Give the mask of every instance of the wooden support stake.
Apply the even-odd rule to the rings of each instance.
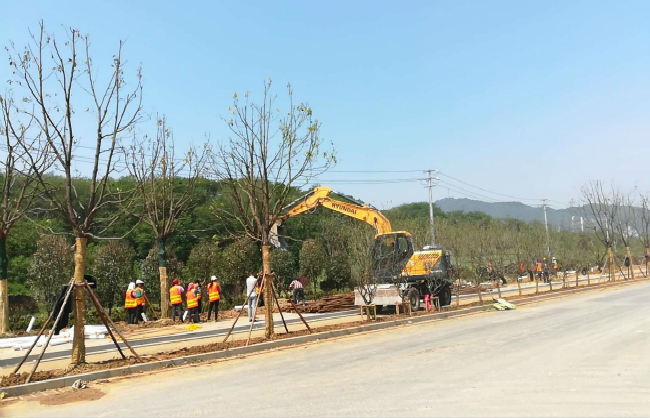
[[[144,298],[146,303],[150,310],[152,314],[152,319],[153,321],[153,317],[157,316],[157,313],[154,311],[153,306],[150,302],[145,293]],[[160,315],[159,317],[161,317]]]
[[[273,296],[276,302],[277,307],[279,311],[284,327],[287,334],[289,333],[289,331],[283,315],[282,310],[279,303],[276,292],[273,286],[271,285]]]
[[[63,302],[60,308],[52,328],[52,331],[48,337],[38,358],[32,370],[27,378],[26,383],[30,383],[33,376],[39,365],[48,346],[61,317],[66,305],[70,295],[74,287],[73,281],[71,281],[67,292]]]
[[[277,275],[273,275],[276,281],[287,298],[288,298],[294,309],[299,316],[302,321],[311,335],[312,331],[308,324],[304,319],[302,315],[293,303],[292,299],[290,298],[288,293],[285,289],[281,282],[277,277]]]
[[[28,350],[22,359],[13,371],[12,373],[14,374],[18,373],[19,370],[26,360],[31,353],[33,349],[36,345],[38,341],[51,321],[53,317],[54,313],[54,308],[49,315],[45,323],[40,330],[34,342]],[[71,285],[73,283],[73,279],[67,284]]]
[[[122,359],[126,359],[126,357],[122,351],[122,350],[114,336],[107,322],[104,317],[100,312],[102,309],[95,301],[93,298],[93,303],[100,317],[106,328],[108,333],[115,345],[118,350],[119,354],[121,355]],[[86,286],[88,286],[87,283]]]
[[[246,298],[244,303],[242,306],[242,308],[235,319],[235,320],[232,325],[224,339],[222,343],[225,343],[231,334],[239,318],[243,312],[244,308],[247,304],[250,298],[250,295],[255,291],[255,287],[253,287],[253,288]]]
[[[518,279],[517,277],[518,292],[519,296],[522,296],[521,282],[519,277]]]
[[[101,316],[103,316],[106,321],[113,328],[120,338],[131,352],[136,358],[139,362],[143,362],[142,358],[139,356],[128,342],[123,336],[113,322],[104,311],[96,296],[86,281],[85,286],[88,291],[90,296],[94,303],[96,308]]]

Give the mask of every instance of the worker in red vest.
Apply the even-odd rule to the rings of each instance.
[[[125,295],[125,302],[124,307],[128,315],[128,324],[134,324],[135,322],[136,309],[137,305],[137,300],[134,293],[135,283],[131,282],[128,286]]]
[[[186,297],[188,314],[188,322],[199,323],[198,298],[199,292],[195,283],[188,283],[188,289],[186,293]]]
[[[178,316],[179,321],[183,321],[182,296],[184,289],[180,284],[179,280],[173,279],[172,286],[169,291],[170,301],[172,308],[172,321],[176,322],[175,321],[176,316]]]
[[[210,282],[207,287],[209,302],[208,314],[207,319],[209,322],[212,311],[214,311],[215,318],[215,322],[218,321],[218,313],[221,289],[216,277],[213,275]]]

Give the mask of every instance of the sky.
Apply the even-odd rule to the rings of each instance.
[[[650,191],[648,171],[650,111],[650,1],[341,1],[313,2],[297,1],[183,2],[161,1],[63,2],[6,0],[0,3],[0,44],[25,45],[42,18],[48,30],[62,35],[63,25],[91,35],[93,61],[110,60],[120,39],[126,39],[124,53],[132,72],[141,63],[144,83],[144,109],[149,115],[165,114],[180,148],[203,143],[207,135],[214,144],[229,138],[225,119],[234,92],[250,91],[253,98],[258,97],[266,80],[272,78],[275,92],[282,97],[290,81],[297,101],[308,102],[322,125],[321,136],[336,147],[338,164],[315,181],[383,208],[428,199],[424,170],[437,170],[433,199],[451,197],[493,201],[520,200],[533,206],[548,198],[559,209],[580,198],[580,186],[596,178],[629,189]],[[5,59],[0,62],[0,81],[10,78]],[[153,121],[141,131],[156,129]]]

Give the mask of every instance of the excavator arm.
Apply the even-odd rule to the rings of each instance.
[[[285,207],[286,212],[273,227],[271,231],[271,241],[277,248],[286,248],[287,246],[282,236],[281,228],[282,222],[288,218],[294,217],[307,212],[311,212],[318,207],[324,207],[334,211],[362,221],[374,227],[377,234],[390,233],[392,230],[389,220],[377,209],[368,205],[358,202],[353,203],[332,199],[330,196],[332,189],[328,187],[320,186],[315,188],[309,193],[303,196]]]

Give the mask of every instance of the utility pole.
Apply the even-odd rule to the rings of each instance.
[[[546,210],[548,205],[548,199],[542,199],[543,203],[542,205],[544,213],[545,230],[546,234],[547,254],[547,262],[549,262],[551,257],[550,243],[549,234],[548,223],[547,218],[547,214]]]
[[[433,209],[433,193],[432,193],[434,185],[434,180],[439,180],[439,178],[433,176],[434,171],[437,175],[438,170],[427,170],[426,172],[428,175],[427,179],[428,184],[427,186],[429,190],[429,206],[430,224],[431,242],[431,246],[434,247],[436,246],[435,241],[434,222]]]

